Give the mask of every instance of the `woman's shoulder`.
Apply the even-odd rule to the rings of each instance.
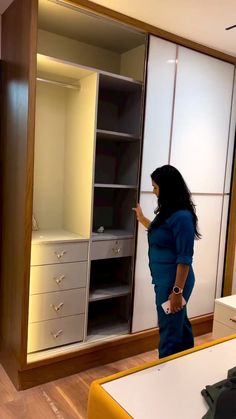
[[[192,221],[193,219],[193,215],[190,210],[186,209],[180,209],[171,214],[171,216],[165,221],[169,224],[170,224],[179,220],[180,221]]]

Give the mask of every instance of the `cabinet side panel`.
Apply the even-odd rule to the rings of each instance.
[[[92,178],[93,172],[93,158],[95,138],[96,115],[97,95],[98,78],[96,73],[91,75],[80,80],[80,89],[79,93],[75,92],[70,93],[68,100],[68,107],[67,112],[68,114],[66,132],[67,136],[67,143],[65,147],[65,186],[64,197],[65,195],[64,211],[65,217],[64,222],[65,228],[89,239],[91,227]]]
[[[33,158],[34,116],[35,88],[36,48],[36,34],[37,0],[15,0],[2,16],[2,71],[3,93],[1,129],[2,129],[2,175],[3,179],[2,192],[2,200],[3,204],[2,215],[1,277],[1,337],[2,349],[23,364],[25,360],[27,335],[28,299],[30,250],[31,233]]]

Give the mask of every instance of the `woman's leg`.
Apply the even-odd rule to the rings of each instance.
[[[156,302],[158,317],[160,341],[159,348],[159,357],[162,358],[166,356],[174,354],[190,348],[194,346],[194,342],[193,338],[192,329],[190,322],[187,316],[186,305],[180,312],[173,314],[165,314],[161,304],[167,300],[169,296],[173,286],[159,286],[155,285]],[[194,284],[194,276],[191,275],[188,279],[186,283],[184,295],[187,302],[189,298]]]

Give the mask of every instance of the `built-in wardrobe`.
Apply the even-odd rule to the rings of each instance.
[[[194,264],[197,280],[190,307],[192,323],[199,326],[198,332],[210,330],[214,298],[221,295],[232,168],[236,110],[234,88],[235,69],[230,57],[216,58],[149,34],[147,29],[124,24],[118,19],[105,17],[79,5],[79,1],[15,0],[2,17],[2,108],[1,115],[2,137],[2,265],[1,310],[2,362],[17,388],[25,388],[99,364],[154,348],[157,342],[157,321],[150,275],[148,268],[146,230],[137,225],[133,209],[139,200],[144,212],[151,219],[157,204],[151,192],[150,173],[158,166],[168,163],[175,165],[183,174],[193,194],[203,238],[197,243]]]

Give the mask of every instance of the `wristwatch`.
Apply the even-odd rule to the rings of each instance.
[[[178,286],[175,285],[173,288],[173,290],[172,290],[174,294],[182,294],[183,293],[183,289]]]

